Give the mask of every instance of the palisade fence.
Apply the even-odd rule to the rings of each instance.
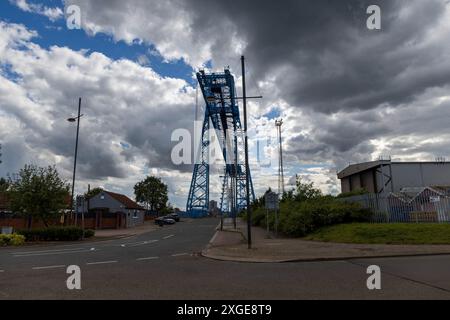
[[[388,222],[393,223],[397,222],[402,223],[419,223],[423,222],[434,223],[450,223],[450,197],[432,194],[428,192],[422,192],[415,196],[411,197],[405,194],[397,193],[392,193],[384,195],[371,193],[344,198],[340,200],[355,203],[359,203],[362,207],[370,209],[373,213],[372,222],[379,223]]]

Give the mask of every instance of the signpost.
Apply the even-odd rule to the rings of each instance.
[[[269,210],[275,211],[275,233],[277,236],[278,230],[278,220],[279,202],[279,198],[277,193],[270,191],[265,193],[265,199],[266,219],[267,230],[267,234],[269,234],[269,222],[268,220]]]

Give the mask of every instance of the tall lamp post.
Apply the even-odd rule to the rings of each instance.
[[[81,113],[81,97],[79,98],[78,111],[78,116],[73,118],[68,118],[67,121],[72,122],[77,122],[76,140],[75,149],[74,164],[73,173],[71,199],[71,214],[73,218],[74,194],[75,181],[76,171],[77,156],[78,148],[78,141],[79,133],[80,119],[83,115]]]
[[[283,196],[284,192],[284,174],[283,163],[282,142],[282,135],[281,128],[283,124],[283,120],[281,119],[282,120],[277,120],[275,121],[275,125],[277,128],[278,137],[279,141],[279,160],[278,181],[278,193],[280,198]]]
[[[245,161],[246,183],[246,200],[247,222],[247,233],[248,249],[251,249],[252,243],[251,229],[252,221],[249,190],[250,187],[249,182],[249,174],[248,151],[248,138],[247,133],[248,135],[247,126],[247,106],[246,104],[247,100],[246,93],[245,70],[245,57],[241,56],[242,79],[243,101],[244,120],[245,156]]]

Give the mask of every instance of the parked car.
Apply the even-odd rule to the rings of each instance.
[[[176,221],[177,222],[181,221],[180,220],[180,218],[178,214],[177,213],[173,213],[166,216]]]
[[[155,224],[159,225],[160,226],[167,225],[171,225],[176,223],[177,222],[173,219],[167,216],[163,216],[155,219]]]

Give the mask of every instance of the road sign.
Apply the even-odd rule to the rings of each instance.
[[[431,203],[441,202],[440,201],[440,197],[438,196],[430,196],[430,198],[429,198]]]
[[[278,210],[279,208],[279,203],[278,194],[274,192],[267,192],[265,195],[265,208],[269,210]]]
[[[80,195],[76,197],[76,203],[77,211],[80,206],[81,208],[84,203],[84,196]]]

